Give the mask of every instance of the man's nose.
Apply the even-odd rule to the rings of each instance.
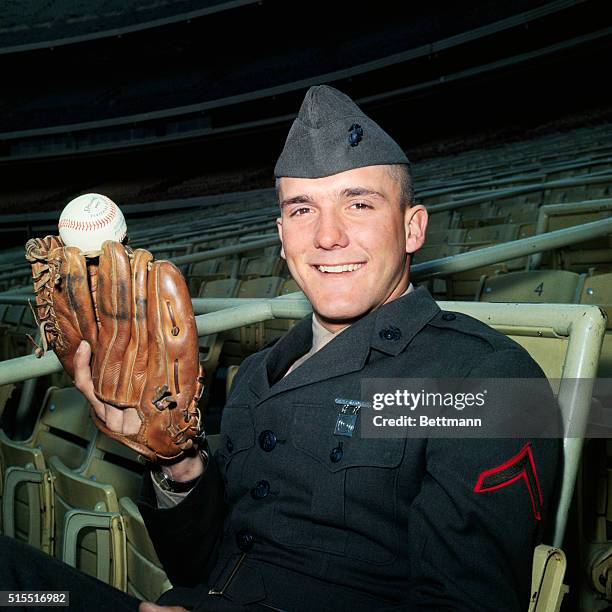
[[[340,215],[334,211],[325,211],[320,214],[318,221],[314,239],[316,248],[330,249],[349,246],[349,239],[347,229]]]

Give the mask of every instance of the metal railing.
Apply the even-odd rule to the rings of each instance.
[[[558,400],[564,423],[575,435],[585,431],[590,410],[591,390],[588,381],[593,381],[596,375],[598,360],[606,324],[605,316],[598,307],[577,305],[523,304],[506,304],[459,302],[439,302],[440,307],[468,314],[490,325],[503,327],[505,331],[515,329],[517,335],[524,334],[526,329],[551,328],[557,336],[569,338],[563,366],[563,378],[559,387]],[[269,299],[244,300],[242,305],[197,316],[196,321],[199,335],[210,334],[276,318],[287,319],[301,318],[311,312],[311,305],[305,298],[292,295]],[[553,544],[558,546],[562,542],[583,444],[583,437],[573,437],[564,439],[564,470],[560,500],[556,515]],[[26,380],[60,371],[61,366],[53,351],[48,351],[41,359],[32,355],[21,357],[0,363],[0,385]],[[207,306],[208,300],[200,300],[196,305]],[[575,380],[586,381],[586,384],[576,385]]]

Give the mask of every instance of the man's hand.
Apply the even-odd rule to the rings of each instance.
[[[82,340],[75,354],[73,361],[74,368],[75,386],[91,404],[96,414],[106,425],[111,431],[127,435],[139,433],[141,425],[140,418],[135,408],[120,409],[102,402],[95,395],[90,366],[91,356],[91,348],[88,342]],[[194,455],[187,455],[172,464],[164,465],[164,469],[173,480],[185,482],[198,477],[204,471],[204,464],[198,452]]]
[[[151,602],[142,602],[139,606],[139,612],[187,612],[187,610],[180,606],[162,606],[155,604]]]
[[[91,350],[89,343],[83,340],[75,353],[73,361],[74,366],[75,386],[91,404],[99,418],[104,421],[107,427],[115,432],[125,434],[136,434],[140,431],[141,421],[135,408],[120,409],[102,402],[95,396],[90,366]]]

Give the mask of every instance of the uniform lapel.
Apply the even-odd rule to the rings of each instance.
[[[310,316],[302,320],[276,343],[251,378],[250,386],[260,402],[286,391],[361,370],[364,366],[372,348],[392,355],[399,354],[419,331],[440,311],[437,304],[425,289],[420,288],[407,295],[391,302],[362,318],[316,353],[287,376],[282,377],[292,363],[312,347],[312,321]]]
[[[294,362],[312,347],[312,314],[300,321],[274,344],[266,359],[262,360],[249,382],[250,390],[259,398],[267,396],[272,385],[279,380]]]
[[[363,367],[369,353],[370,345],[370,327],[364,317],[331,341],[288,375],[280,380],[270,388],[269,397],[273,396],[286,391],[359,370]]]

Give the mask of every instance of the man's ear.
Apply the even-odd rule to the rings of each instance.
[[[280,241],[281,241],[281,247],[280,256],[284,259],[286,260],[283,243],[283,231],[282,218],[276,218],[276,223]]]
[[[428,215],[427,211],[423,205],[414,205],[410,207],[407,207],[404,213],[404,217],[406,237],[406,253],[413,253],[419,250],[423,245],[425,241],[425,237],[428,220]]]

